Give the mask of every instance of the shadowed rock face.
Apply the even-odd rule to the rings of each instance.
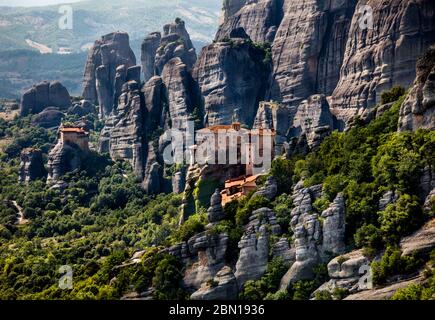
[[[117,76],[117,67],[124,65],[125,69],[136,65],[136,59],[133,52],[130,47],[129,42],[129,38],[128,33],[116,32],[104,36],[100,39],[96,41],[89,53],[84,73],[83,86],[83,92],[82,96],[93,103],[100,105],[100,115],[104,116],[108,116],[113,108],[113,106],[116,102],[114,97],[115,79]]]
[[[50,107],[55,107],[61,109],[68,109],[71,105],[71,99],[69,94],[66,88],[59,82],[55,81],[56,82],[42,82],[33,86],[33,87],[24,93],[22,97],[21,102],[20,112],[21,116],[26,116],[30,114],[37,114],[44,110],[45,108]]]
[[[358,13],[355,13],[349,32],[350,37],[347,43],[340,76],[340,80],[332,96],[332,104],[334,108],[342,109],[355,108],[366,108],[374,105],[379,102],[382,92],[389,89],[394,85],[400,85],[406,88],[411,85],[415,78],[415,65],[417,60],[435,40],[435,2],[428,0],[405,1],[401,0],[383,1],[377,0],[361,1],[357,5],[367,4],[373,8],[373,30],[361,28],[358,17]],[[337,117],[348,118],[349,114],[344,110],[337,110]]]
[[[161,32],[154,32],[145,37],[141,47],[141,59],[143,72],[144,76],[144,80],[147,81],[155,75],[155,58],[157,50],[160,45],[161,39]]]
[[[325,137],[331,133],[333,129],[333,117],[330,111],[329,106],[324,95],[314,95],[303,101],[299,106],[293,122],[293,127],[290,132],[290,137],[297,137],[305,135],[307,139],[308,147],[313,148],[318,147]]]
[[[237,38],[238,39],[232,39],[228,42],[218,42],[208,46],[203,49],[195,66],[193,72],[193,76],[200,88],[202,96],[205,116],[205,124],[211,125],[226,124],[231,123],[235,117],[242,123],[252,126],[256,115],[259,101],[263,100],[266,89],[266,85],[270,68],[269,63],[265,61],[265,52],[253,46],[249,40]]]
[[[432,46],[418,62],[417,65],[417,77],[412,88],[407,98],[403,104],[400,111],[399,128],[400,131],[411,130],[415,131],[421,128],[425,129],[434,130],[435,128],[435,46]]]
[[[230,37],[231,31],[239,27],[243,28],[251,39],[256,42],[273,42],[277,29],[281,21],[283,14],[282,0],[259,0],[249,1],[249,6],[247,5],[248,1],[232,0],[224,2],[224,21],[220,26],[216,36],[216,41],[221,41],[226,38]]]
[[[110,154],[112,159],[123,159],[129,161],[138,177],[143,177],[144,160],[146,159],[146,145],[144,145],[144,136],[145,130],[144,126],[145,110],[143,97],[140,91],[139,83],[135,81],[131,81],[123,85],[123,90],[119,100],[118,106],[113,115],[114,119],[114,124],[110,134]]]
[[[42,153],[41,150],[35,149],[24,149],[21,154],[21,160],[19,174],[19,183],[25,183],[39,179],[44,177],[48,174],[44,166]]]

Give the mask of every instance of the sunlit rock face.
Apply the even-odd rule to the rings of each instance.
[[[93,103],[100,106],[100,114],[103,118],[108,116],[117,102],[114,96],[115,92],[115,79],[117,76],[117,68],[124,65],[125,69],[136,65],[136,58],[129,44],[129,34],[121,32],[115,32],[104,36],[100,39],[96,41],[89,53],[84,73],[83,84],[83,91],[82,96]]]

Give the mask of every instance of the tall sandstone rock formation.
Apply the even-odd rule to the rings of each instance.
[[[115,80],[120,77],[119,72],[123,72],[118,67],[122,66],[126,69],[136,65],[136,58],[129,44],[129,37],[127,33],[115,32],[104,36],[100,39],[96,41],[89,53],[84,73],[83,86],[83,98],[92,102],[100,106],[100,116],[103,118],[109,116],[116,102],[115,93]]]
[[[399,128],[400,131],[411,130],[417,130],[421,128],[425,129],[434,130],[435,128],[435,46],[432,46],[418,62],[417,67],[417,77],[412,88],[411,89],[407,98],[403,104],[400,111]]]
[[[143,41],[141,59],[145,83],[138,92],[125,92],[122,85],[133,80],[140,84],[139,69],[128,45],[128,35],[116,33],[104,37],[96,43],[90,55],[85,74],[85,99],[99,102],[102,117],[107,117],[106,126],[102,136],[101,150],[131,161],[145,188],[151,193],[167,190],[162,174],[166,171],[161,154],[165,144],[159,136],[166,128],[185,129],[189,120],[195,120],[196,127],[228,124],[236,120],[249,127],[275,128],[277,155],[286,149],[288,153],[301,152],[317,147],[326,136],[336,129],[343,130],[354,114],[362,114],[379,101],[379,94],[395,85],[409,86],[415,78],[415,64],[418,58],[435,40],[435,3],[430,0],[393,0],[388,2],[380,0],[224,0],[223,18],[214,42],[203,49],[197,58],[184,22],[180,19],[164,26],[163,31],[150,33]],[[430,73],[417,81],[417,88],[410,98],[402,113],[402,127],[411,128],[431,98],[419,98],[432,83]],[[120,99],[123,95],[132,98],[137,95],[141,105],[132,106],[130,101],[121,104]],[[141,112],[116,112],[119,104],[135,108]],[[141,147],[133,152],[134,147],[123,147],[124,140],[137,147],[140,140]],[[372,13],[373,29],[365,18],[367,13]],[[142,124],[131,126],[140,118]]]
[[[389,89],[395,85],[400,85],[406,88],[410,86],[415,78],[415,66],[418,59],[435,40],[435,2],[428,0],[414,0],[410,1],[398,0],[384,1],[376,0],[360,1],[357,8],[365,4],[371,7],[373,11],[373,29],[360,27],[361,13],[356,12],[353,18],[340,75],[340,80],[332,96],[332,104],[338,117],[345,120],[360,110],[379,104],[382,92]]]
[[[265,98],[275,100],[291,109],[290,119],[294,117],[301,102],[315,94],[325,94],[334,112],[343,122],[337,129],[343,129],[345,123],[358,112],[379,102],[381,93],[395,85],[410,86],[415,78],[414,66],[417,60],[435,40],[435,2],[428,0],[395,0],[391,1],[371,0],[303,0],[297,1],[283,0],[279,1],[269,0],[225,0],[223,8],[223,19],[216,37],[216,41],[222,41],[229,38],[232,31],[242,27],[254,42],[269,42],[272,46],[272,62],[273,68],[270,78],[269,88]],[[370,13],[372,18],[366,19]]]
[[[236,35],[227,41],[217,42],[203,48],[193,71],[193,77],[197,82],[201,92],[203,109],[205,116],[204,123],[210,125],[229,124],[235,119],[249,126],[253,125],[259,102],[264,99],[270,68],[270,63],[266,58],[264,50],[254,46],[250,39],[241,38]]]

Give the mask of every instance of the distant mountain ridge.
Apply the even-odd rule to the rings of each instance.
[[[100,36],[116,31],[124,31],[129,33],[131,47],[138,59],[140,55],[141,42],[148,33],[161,30],[161,26],[173,20],[179,16],[185,21],[195,47],[199,49],[212,41],[217,30],[221,4],[221,0],[166,0],[162,1],[144,0],[109,0],[105,1],[84,1],[71,4],[73,8],[73,30],[61,30],[58,26],[58,21],[62,14],[58,12],[61,4],[41,7],[2,7],[8,1],[0,1],[0,41],[1,45],[0,54],[4,59],[0,62],[0,97],[11,98],[19,98],[20,94],[34,83],[44,80],[61,80],[72,94],[80,94],[83,70],[86,59],[87,51]],[[57,55],[59,48],[75,54],[69,55]],[[43,53],[52,52],[54,54],[38,54],[38,50]]]
[[[201,1],[173,0],[158,1],[146,0],[108,0],[103,2],[87,1],[72,3],[74,26],[72,30],[60,30],[58,22],[62,15],[59,11],[61,4],[41,7],[2,7],[0,15],[0,43],[2,43],[2,50],[21,49],[31,49],[25,41],[28,39],[49,47],[56,52],[59,47],[67,47],[76,52],[86,49],[99,36],[115,31],[124,31],[129,33],[132,42],[140,40],[148,33],[159,29],[164,24],[178,16],[185,20],[194,42],[204,44],[212,40],[217,29],[221,4],[220,0]],[[0,7],[6,3],[0,1]]]

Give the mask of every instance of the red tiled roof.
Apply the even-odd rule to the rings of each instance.
[[[66,133],[77,133],[84,134],[87,132],[81,128],[77,127],[69,127],[67,128],[61,128],[60,131]]]

